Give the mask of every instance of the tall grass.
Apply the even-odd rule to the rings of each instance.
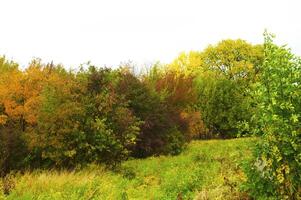
[[[74,200],[81,199],[85,200],[100,199],[110,199],[114,200],[123,199],[214,199],[247,199],[247,195],[240,191],[240,185],[246,180],[241,170],[240,164],[251,156],[250,151],[254,139],[246,138],[244,139],[197,141],[192,142],[182,154],[177,156],[167,156],[153,157],[145,159],[135,159],[124,162],[119,170],[113,171],[107,170],[101,166],[91,166],[79,171],[36,171],[29,173],[15,175],[12,181],[13,187],[8,195],[0,194],[0,199],[17,200],[29,200],[34,199],[38,200],[47,199],[51,200],[62,199]],[[4,181],[1,185],[3,191]]]

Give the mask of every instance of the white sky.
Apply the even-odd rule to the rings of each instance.
[[[0,0],[0,55],[4,54],[7,58],[15,60],[24,66],[34,57],[39,57],[45,62],[61,63],[68,67],[76,68],[79,64],[89,61],[97,65],[117,65],[121,62],[131,60],[137,63],[146,63],[156,61],[169,62],[177,56],[181,51],[201,50],[209,44],[213,44],[221,40],[230,38],[234,39],[241,38],[253,43],[261,43],[263,39],[262,34],[265,28],[277,35],[278,41],[282,44],[287,42],[294,52],[301,55],[301,5],[300,0],[186,0],[57,0]]]

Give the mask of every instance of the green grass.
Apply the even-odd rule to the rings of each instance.
[[[110,199],[114,200],[123,199],[198,199],[246,199],[248,196],[239,190],[241,184],[245,179],[240,167],[241,162],[250,157],[250,149],[255,139],[245,138],[243,139],[196,141],[192,142],[184,152],[177,156],[167,156],[153,157],[145,159],[137,159],[124,162],[120,170],[116,172],[106,170],[100,166],[91,166],[79,171],[70,172],[66,171],[38,171],[15,176],[12,181],[13,188],[8,196],[0,195],[0,199],[16,200],[47,199],[51,200],[60,199],[76,200],[81,199],[89,200],[96,199]]]

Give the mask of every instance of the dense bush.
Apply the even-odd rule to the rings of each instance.
[[[186,142],[192,138],[189,130],[189,114],[186,110],[192,102],[193,97],[192,84],[192,78],[170,73],[161,73],[154,77],[147,75],[143,77],[136,76],[127,68],[122,68],[115,70],[90,66],[86,70],[82,69],[77,72],[67,71],[61,66],[52,64],[43,65],[40,60],[33,60],[24,71],[20,70],[14,62],[8,62],[3,57],[1,61],[0,90],[0,120],[1,140],[0,145],[1,151],[0,168],[3,173],[16,169],[39,167],[73,167],[93,162],[114,165],[132,155],[140,157],[163,154],[177,154],[182,150]],[[182,113],[186,113],[186,119]]]
[[[168,66],[169,68],[183,74],[194,76],[194,90],[197,97],[197,101],[194,105],[199,113],[202,120],[203,127],[199,134],[203,138],[212,137],[233,137],[237,135],[240,122],[249,120],[253,111],[250,108],[250,97],[249,93],[252,83],[256,82],[259,71],[259,68],[262,63],[263,57],[262,45],[253,45],[248,43],[243,40],[224,40],[216,45],[211,45],[201,52],[191,52],[188,54],[182,54]]]
[[[143,121],[140,133],[137,139],[137,143],[134,148],[133,155],[139,157],[143,157],[151,155],[157,155],[163,153],[167,154],[169,153],[174,154],[178,153],[183,147],[185,143],[191,139],[188,133],[188,120],[183,119],[181,113],[192,101],[193,96],[192,85],[192,79],[187,77],[179,76],[172,72],[166,73],[162,72],[157,72],[155,68],[148,74],[140,79],[136,77],[126,69],[119,70],[120,79],[117,85],[117,91],[127,99],[129,103],[129,107],[137,117]]]
[[[224,40],[214,46],[211,45],[202,52],[203,64],[203,73],[200,74],[197,80],[197,88],[199,99],[198,105],[203,118],[204,122],[211,133],[215,135],[217,134],[223,137],[233,137],[237,135],[240,122],[243,121],[249,121],[253,111],[250,108],[250,97],[249,93],[252,83],[256,82],[259,71],[259,68],[262,63],[263,57],[262,45],[252,45],[242,40]]]
[[[34,131],[29,134],[29,145],[42,162],[48,165],[62,166],[66,167],[93,162],[104,162],[108,164],[114,164],[128,157],[130,148],[135,144],[136,138],[139,132],[140,120],[134,116],[128,106],[127,102],[120,96],[116,95],[114,78],[117,78],[117,74],[107,69],[97,69],[91,66],[88,71],[82,71],[75,76],[74,74],[61,71],[52,75],[52,79],[44,89],[41,96],[42,102],[38,116],[38,124]]]
[[[0,123],[1,136],[0,149],[0,167],[3,174],[13,169],[28,167],[71,167],[92,162],[102,162],[113,165],[127,158],[136,141],[136,137],[139,133],[141,122],[129,109],[128,102],[122,95],[117,95],[116,87],[118,80],[118,73],[107,69],[97,69],[93,67],[76,73],[68,72],[63,68],[52,64],[46,65],[41,64],[39,60],[34,60],[24,72],[18,69],[14,63],[9,63],[3,59],[1,63],[0,88]]]
[[[257,66],[261,61],[261,55],[260,46],[253,46],[241,40],[226,40],[215,46],[209,46],[204,52],[191,52],[187,54],[183,53],[172,63],[165,65],[156,64],[146,73],[139,75],[133,73],[128,65],[117,69],[99,68],[88,64],[86,70],[82,67],[77,71],[67,71],[63,66],[52,64],[44,64],[38,59],[33,60],[25,70],[19,69],[16,63],[8,61],[3,57],[0,61],[0,168],[3,174],[15,169],[50,167],[61,167],[70,168],[91,163],[105,163],[111,167],[132,156],[141,157],[164,154],[178,154],[183,150],[187,142],[194,138],[229,137],[235,136],[238,122],[247,120],[250,116],[248,109],[249,97],[247,92],[250,84],[256,80]]]
[[[284,46],[280,47],[274,44],[271,35],[267,34],[265,36],[264,50],[265,58],[263,65],[260,69],[261,72],[258,83],[257,81],[253,95],[257,110],[250,123],[249,130],[261,137],[254,152],[255,158],[247,166],[246,170],[248,177],[248,187],[251,193],[256,199],[260,198],[269,199],[301,199],[301,125],[300,121],[301,105],[301,59],[295,56]]]
[[[224,78],[212,75],[206,78],[202,77],[199,81],[198,79],[197,87],[199,95],[198,107],[201,111],[203,121],[206,126],[210,131],[210,135],[215,136],[219,136],[223,138],[235,137],[238,132],[238,122],[243,121],[249,118],[250,114],[248,108],[247,99],[248,99],[243,90],[237,82]]]

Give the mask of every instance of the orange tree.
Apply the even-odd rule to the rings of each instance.
[[[1,74],[0,75],[0,117],[1,141],[2,145],[1,154],[1,169],[5,172],[11,169],[18,168],[23,165],[25,160],[23,159],[28,153],[26,146],[26,133],[35,127],[37,123],[37,118],[36,118],[39,106],[41,102],[40,96],[46,77],[45,73],[41,70],[40,61],[36,60],[32,61],[29,66],[24,72],[20,71],[15,63],[10,62],[6,62],[2,60],[0,67]]]

